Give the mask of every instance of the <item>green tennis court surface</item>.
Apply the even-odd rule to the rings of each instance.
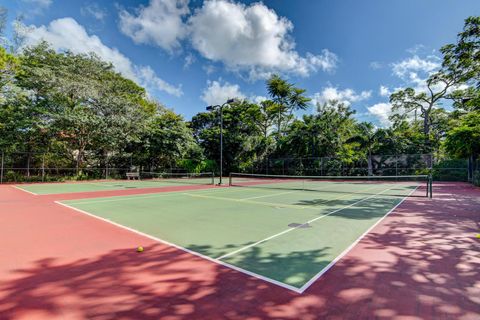
[[[17,187],[28,192],[41,195],[50,194],[56,194],[99,191],[114,190],[136,189],[147,188],[153,188],[177,185],[186,185],[195,184],[204,185],[213,184],[213,176],[211,175],[203,175],[192,177],[172,177],[155,179],[133,180],[113,180],[105,181],[83,182],[61,183],[47,183],[29,184],[17,185]]]
[[[62,201],[61,203],[95,216],[135,230],[185,249],[214,261],[299,292],[303,291],[365,233],[419,186],[418,182],[412,183],[379,181],[372,183],[322,181],[310,182],[308,190],[288,189],[295,181],[278,181],[274,183],[257,184],[253,187],[238,187],[117,197]]]

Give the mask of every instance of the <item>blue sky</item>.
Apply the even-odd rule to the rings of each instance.
[[[440,66],[438,50],[444,44],[453,42],[467,16],[480,14],[480,0],[344,0],[340,1],[314,0],[231,1],[225,0],[171,0],[119,1],[0,0],[0,4],[8,9],[10,22],[22,14],[26,44],[32,44],[44,38],[59,50],[67,49],[77,52],[93,51],[106,60],[112,62],[118,71],[146,87],[150,95],[189,119],[208,104],[219,103],[230,97],[236,96],[258,101],[267,96],[265,78],[277,72],[306,91],[315,103],[335,98],[350,104],[356,110],[358,119],[372,121],[378,125],[388,125],[389,106],[388,97],[392,90],[408,86],[422,90],[422,80]],[[313,105],[307,112],[314,112]]]

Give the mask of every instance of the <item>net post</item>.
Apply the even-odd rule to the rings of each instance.
[[[427,197],[430,198],[430,188],[431,190],[430,183],[430,174],[427,179]]]
[[[431,174],[430,183],[430,198],[433,198],[433,177]]]
[[[232,174],[230,171],[229,176],[229,186],[232,186]]]
[[[44,182],[45,176],[45,152],[42,156],[42,169],[41,167],[42,171],[42,182]]]
[[[108,172],[108,153],[105,157],[105,179],[108,180],[109,173]]]
[[[0,172],[0,184],[4,183],[3,182],[4,172],[4,153],[2,150],[1,155]]]
[[[211,172],[211,184],[214,185],[215,183],[215,177],[214,172]]]

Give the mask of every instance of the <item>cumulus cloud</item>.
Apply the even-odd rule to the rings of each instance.
[[[188,0],[151,0],[148,6],[140,6],[133,14],[124,9],[120,11],[120,16],[119,26],[121,31],[132,39],[136,44],[152,44],[162,48],[170,52],[180,47],[180,42],[187,34],[186,26],[183,20],[190,11],[188,7]]]
[[[397,91],[406,87],[412,87],[417,92],[428,92],[428,89],[426,81],[428,77],[438,71],[441,66],[441,60],[438,56],[430,55],[423,57],[421,57],[415,54],[410,57],[395,63],[391,63],[393,74],[402,80],[403,84],[399,87],[395,88],[391,92]],[[431,86],[434,91],[438,91],[443,90],[444,86],[443,82],[440,82]],[[412,49],[407,50],[408,52],[415,53],[423,49],[423,45],[418,45]],[[456,87],[452,87],[447,91],[450,92],[456,89]]]
[[[208,105],[220,105],[224,103],[229,99],[235,98],[244,99],[245,95],[241,91],[239,85],[233,84],[226,82],[222,84],[220,80],[218,81],[208,81],[206,89],[202,92],[201,99]]]
[[[312,102],[315,104],[319,103],[321,104],[326,102],[330,100],[337,100],[346,104],[349,105],[354,102],[356,102],[368,99],[371,95],[371,91],[362,91],[359,93],[355,92],[355,90],[349,88],[342,90],[332,86],[324,87],[321,92],[315,93],[312,98]]]
[[[287,18],[280,17],[272,10],[268,8],[262,3],[254,3],[249,6],[225,0],[211,0],[206,2],[189,18],[190,36],[192,46],[207,59],[224,63],[230,69],[248,72],[251,78],[263,78],[274,72],[283,72],[292,73],[302,76],[306,76],[318,70],[331,71],[335,69],[337,62],[337,56],[325,48],[319,56],[309,53],[302,57],[295,49],[295,44],[289,35],[294,26]]]
[[[103,22],[107,15],[107,11],[99,6],[97,3],[90,3],[80,8],[80,13],[84,16],[88,16],[92,17],[97,20]]]
[[[180,47],[183,40],[188,41],[190,45],[206,59],[224,64],[229,70],[245,74],[251,79],[261,79],[266,78],[275,72],[295,74],[301,76],[307,76],[314,72],[321,71],[332,72],[336,68],[338,59],[336,55],[325,48],[319,54],[307,53],[301,56],[295,49],[295,44],[291,36],[293,25],[288,19],[279,16],[273,11],[260,2],[247,5],[227,0],[207,0],[191,14],[188,5],[188,0],[150,0],[149,6],[141,6],[132,12],[121,9],[119,27],[122,32],[133,39],[135,43],[152,44],[171,52]]]
[[[102,59],[112,63],[116,70],[126,77],[146,87],[151,90],[160,90],[176,96],[182,95],[182,91],[180,87],[176,87],[159,78],[149,66],[138,66],[132,63],[132,61],[115,48],[111,48],[103,44],[99,37],[87,33],[84,27],[79,24],[72,18],[63,18],[51,21],[48,26],[29,26],[24,34],[27,45],[32,45],[44,40],[51,44],[56,50],[69,50],[75,53],[88,53],[93,52]]]
[[[381,85],[379,89],[379,95],[383,97],[389,97],[391,94],[392,93],[387,86],[385,86]]]
[[[414,77],[418,77],[418,73],[423,73],[427,75],[436,70],[442,65],[439,58],[435,56],[429,56],[425,58],[421,58],[415,54],[414,56],[392,64],[392,70],[395,75],[403,79],[406,79]]]
[[[368,107],[367,106],[368,113],[378,119],[378,120],[381,125],[386,127],[391,125],[391,120],[390,122],[389,117],[392,113],[391,107],[392,108],[391,104],[387,103],[378,103]]]

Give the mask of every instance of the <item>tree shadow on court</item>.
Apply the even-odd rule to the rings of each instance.
[[[98,319],[161,319],[169,317],[173,319],[198,319],[243,318],[254,315],[261,318],[269,318],[267,314],[256,308],[258,295],[271,296],[279,293],[283,300],[295,297],[296,293],[248,276],[225,267],[160,244],[146,248],[146,251],[140,254],[130,250],[115,250],[98,257],[90,259],[84,259],[65,264],[54,258],[48,258],[38,261],[32,268],[17,270],[17,279],[0,285],[0,319],[15,319],[22,316],[41,314],[46,318],[62,316],[65,312],[79,315],[79,318]],[[293,272],[299,263],[318,263],[320,252],[297,252],[287,256],[272,255],[268,256],[262,255],[259,250],[254,250],[246,256],[249,261],[256,261],[264,269],[284,267],[283,273]]]
[[[433,201],[426,199],[408,201],[363,240],[356,248],[302,294],[290,291],[161,244],[148,246],[141,255],[129,249],[113,250],[102,255],[66,263],[60,258],[45,258],[26,268],[16,271],[14,279],[0,281],[0,319],[9,320],[34,317],[76,319],[321,319],[398,319],[402,318],[423,319],[478,319],[480,314],[480,265],[478,243],[474,236],[478,231],[480,219],[478,203],[471,198],[480,196],[480,192],[467,189],[463,197],[448,197],[448,190],[438,190],[438,198]],[[293,268],[297,261],[314,264],[321,262],[322,251],[296,253],[289,257],[266,256],[258,250],[252,250],[242,263],[257,259],[266,269],[276,267]]]
[[[307,206],[318,206],[318,215],[321,216],[336,210],[336,212],[329,214],[331,216],[338,216],[346,219],[365,220],[377,219],[384,216],[396,205],[401,201],[401,198],[393,197],[375,197],[359,202],[352,206],[351,205],[363,198],[359,197],[359,199],[339,199],[330,201],[326,204],[325,199],[319,199],[301,200],[296,203],[296,205]]]

